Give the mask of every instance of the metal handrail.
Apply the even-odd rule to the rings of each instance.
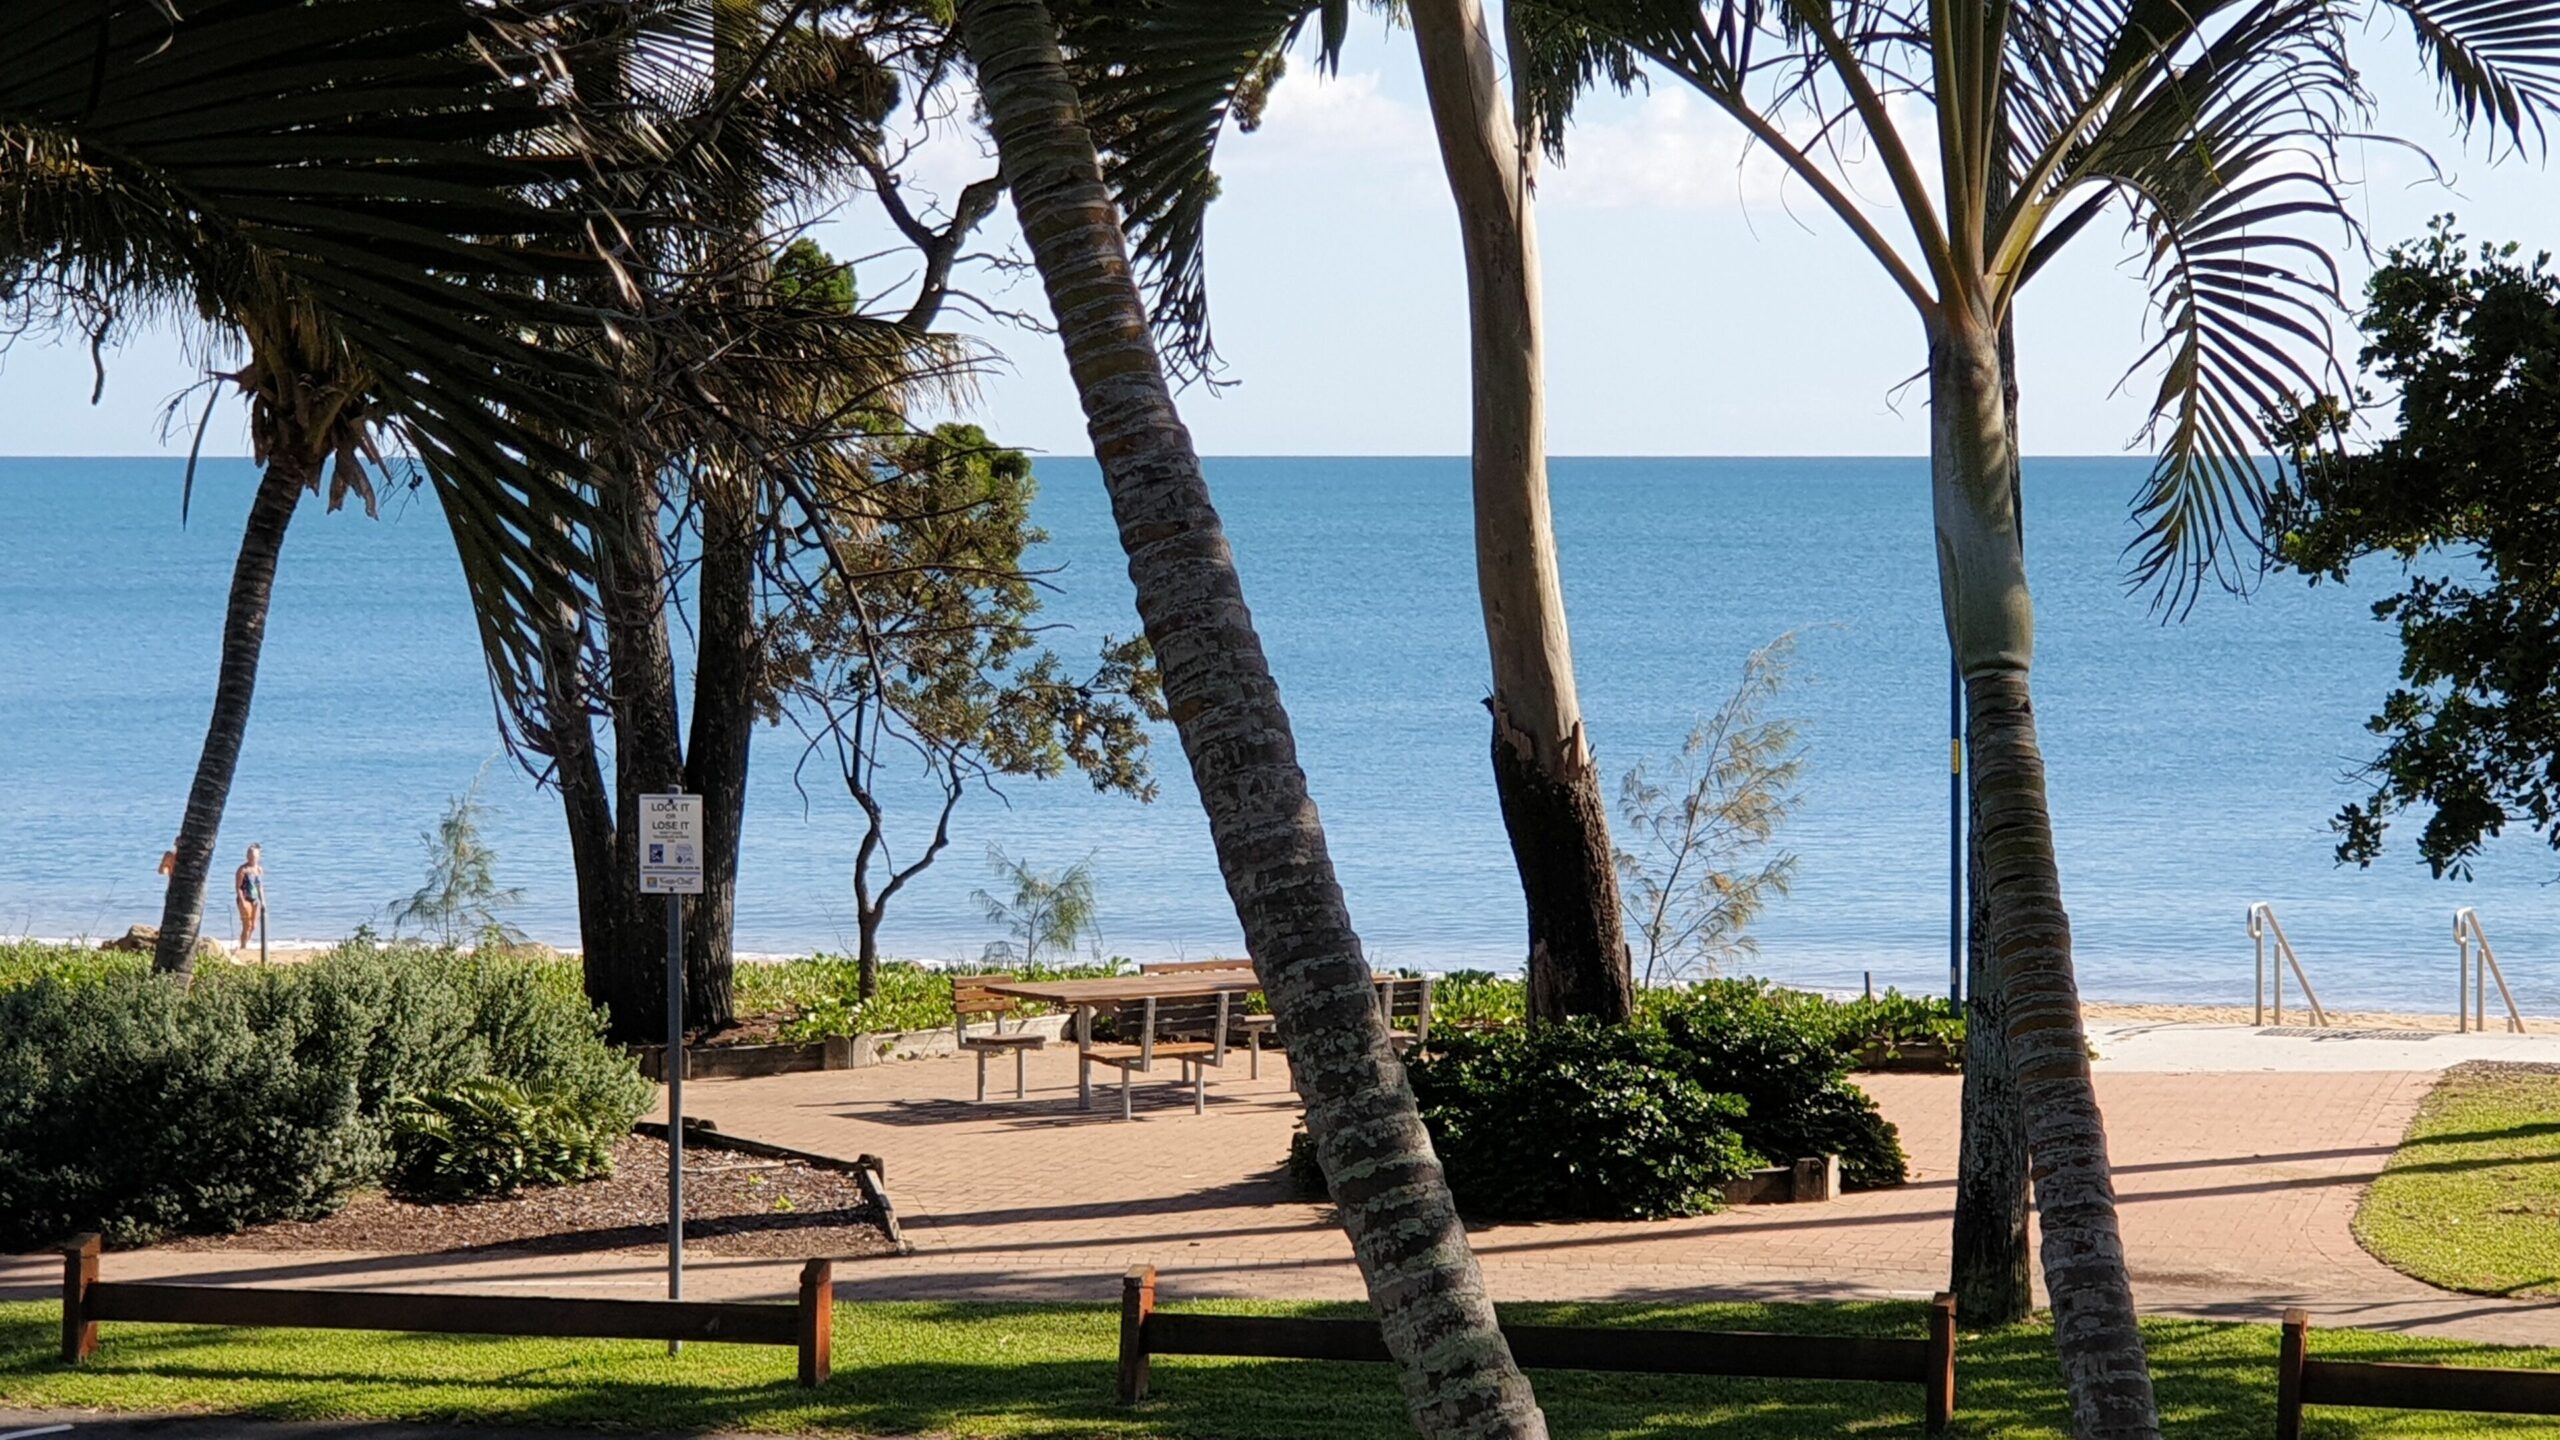
[[[2284,1022],[2284,997],[2283,968],[2289,965],[2310,1007],[2314,1026],[2325,1028],[2328,1024],[2324,1010],[2296,954],[2277,919],[2270,903],[2257,901],[2248,908],[2247,927],[2255,947],[2255,1024],[2267,1024],[2267,995],[2270,964],[2266,941],[2272,935],[2277,950],[2274,965],[2274,1023],[2280,1027]]]
[[[2474,908],[2462,907],[2455,913],[2454,930],[2458,951],[2458,1031],[2486,1031],[2486,980],[2494,978],[2507,1012],[2507,1031],[2522,1034],[2526,1028]],[[2472,954],[2476,943],[2479,964],[2473,965]]]

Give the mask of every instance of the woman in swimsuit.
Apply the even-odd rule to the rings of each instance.
[[[263,874],[260,846],[253,844],[248,847],[245,860],[235,873],[235,899],[241,923],[240,949],[245,952],[251,943],[264,907],[263,890]]]

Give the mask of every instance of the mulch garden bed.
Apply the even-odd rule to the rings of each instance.
[[[271,1223],[228,1235],[180,1237],[161,1248],[198,1251],[328,1250],[419,1255],[473,1251],[563,1254],[663,1248],[666,1235],[667,1148],[662,1140],[633,1135],[616,1146],[613,1176],[577,1185],[528,1189],[504,1199],[452,1204],[413,1203],[379,1192],[360,1193],[335,1214],[316,1221]],[[688,1144],[686,1155],[686,1247],[689,1254],[741,1257],[855,1257],[896,1253],[878,1214],[853,1173]]]

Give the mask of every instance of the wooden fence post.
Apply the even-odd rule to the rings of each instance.
[[[2303,1384],[2307,1351],[2308,1314],[2299,1308],[2285,1311],[2279,1351],[2276,1440],[2300,1440],[2302,1426]]]
[[[1956,1306],[1954,1294],[1942,1291],[1932,1298],[1928,1319],[1928,1368],[1924,1381],[1925,1391],[1924,1430],[1931,1435],[1944,1433],[1952,1424],[1955,1405]]]
[[[802,1387],[813,1388],[826,1385],[831,1373],[832,1315],[833,1299],[831,1259],[807,1260],[801,1273],[798,1306],[798,1381]]]
[[[1145,1324],[1156,1303],[1156,1273],[1154,1267],[1142,1264],[1131,1267],[1124,1276],[1122,1300],[1118,1380],[1119,1398],[1122,1404],[1134,1404],[1146,1398],[1149,1378],[1149,1364],[1145,1335]]]
[[[62,1301],[62,1359],[68,1364],[78,1364],[90,1357],[98,1346],[97,1322],[88,1315],[88,1288],[98,1280],[101,1237],[94,1232],[75,1235],[64,1247],[64,1287]]]

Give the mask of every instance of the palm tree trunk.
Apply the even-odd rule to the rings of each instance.
[[[307,463],[278,458],[267,465],[254,497],[236,561],[227,603],[214,706],[177,840],[153,962],[154,972],[192,976],[196,938],[202,923],[206,885],[213,867],[215,846],[250,715],[266,623],[281,549],[292,515],[312,473]]]
[[[1979,317],[1947,312],[1933,322],[1931,353],[1933,483],[1942,588],[1950,635],[1965,679],[1967,735],[1990,916],[1991,957],[2007,1007],[2005,1033],[2026,1121],[2047,1288],[2077,1436],[2085,1440],[2151,1440],[2159,1434],[2157,1412],[2120,1235],[2102,1122],[2091,1078],[2029,684],[2033,631],[1995,326]]]
[[[1414,0],[1408,7],[1446,176],[1458,211],[1468,278],[1473,408],[1472,469],[1478,585],[1492,669],[1491,754],[1496,790],[1527,906],[1529,1011],[1533,1021],[1583,1015],[1618,1024],[1633,1015],[1633,983],[1605,805],[1579,709],[1550,510],[1544,441],[1540,272],[1531,193],[1535,143],[1513,126],[1485,17],[1477,0]]]
[[[1120,530],[1140,611],[1249,950],[1279,1020],[1314,1141],[1421,1434],[1434,1437],[1543,1437],[1546,1427],[1526,1381],[1512,1361],[1402,1070],[1390,1050],[1289,727],[1194,449],[1171,398],[1127,258],[1126,241],[1043,0],[960,0],[957,31],[972,60],[1021,227],[1046,289]]]
[[[1996,1327],[2024,1320],[2032,1310],[2031,1257],[2028,1232],[2029,1174],[2024,1119],[2004,1032],[2007,1007],[1992,956],[1978,808],[1974,810],[1969,848],[1966,1023],[1960,1152],[1954,1207],[1951,1282],[1961,1324],[1976,1328]]]
[[[2025,1320],[2033,1306],[2029,1233],[2029,1157],[2014,1070],[2005,1037],[2007,1006],[1990,947],[1988,898],[1983,866],[1979,803],[1969,803],[1965,1074],[1963,1078],[1960,1155],[1954,1207],[1951,1282],[1961,1323],[1977,1328],[2003,1325]],[[2019,433],[2013,316],[2002,322],[1999,341],[2004,421],[2010,436],[2010,494],[2012,511],[2019,511],[2022,489],[2015,438]]]

